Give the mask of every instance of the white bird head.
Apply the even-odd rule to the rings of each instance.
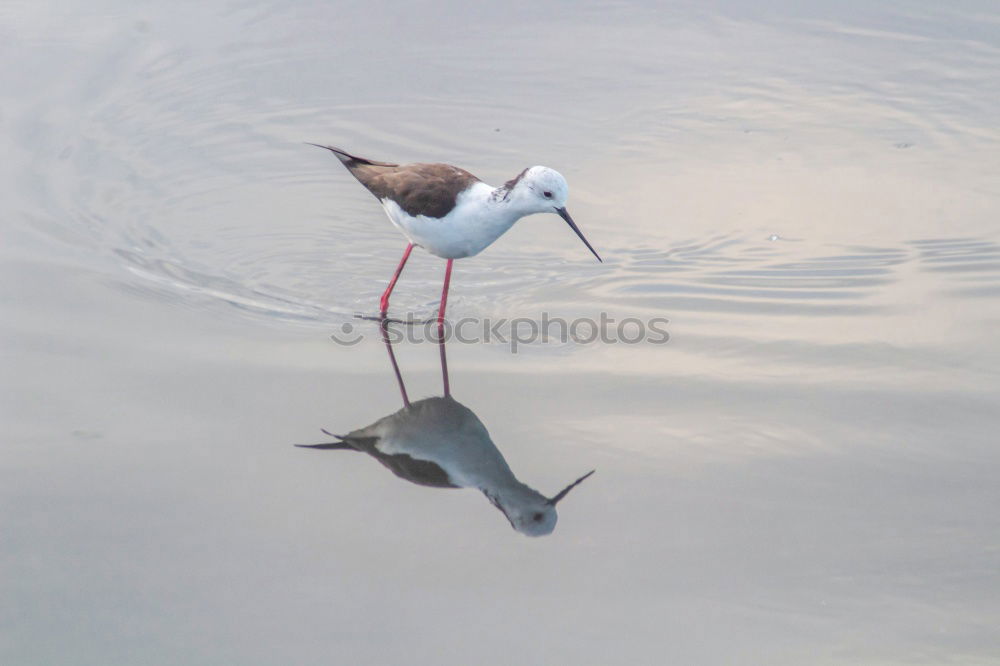
[[[603,261],[583,235],[565,208],[568,198],[568,185],[565,179],[559,172],[545,166],[534,166],[525,170],[517,177],[505,185],[509,190],[509,198],[523,216],[535,213],[555,213],[562,217],[599,261]]]
[[[523,172],[518,181],[515,189],[519,189],[530,197],[536,205],[538,212],[551,212],[553,208],[565,207],[568,199],[568,183],[560,173],[550,168],[543,166],[533,166]]]
[[[548,498],[531,488],[518,482],[513,485],[502,488],[483,489],[483,493],[507,518],[515,530],[527,536],[535,537],[549,535],[554,529],[558,519],[556,504],[568,494],[568,492],[595,472],[592,470],[569,485],[552,498]]]
[[[484,494],[506,517],[515,530],[527,536],[537,537],[550,534],[555,528],[558,518],[555,508],[544,496],[527,486],[522,485],[516,488],[506,488],[496,494],[484,489]]]

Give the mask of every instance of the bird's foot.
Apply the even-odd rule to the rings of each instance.
[[[376,315],[368,315],[360,313],[355,313],[355,318],[368,321],[375,321],[390,324],[394,324],[415,325],[420,326],[438,321],[436,317],[428,319],[420,320],[411,318],[405,319],[398,319],[390,317],[385,313],[380,313]]]
[[[369,321],[389,322],[394,321],[388,318],[386,313],[382,312],[376,315],[371,315],[360,313],[355,313],[354,317],[358,319]]]

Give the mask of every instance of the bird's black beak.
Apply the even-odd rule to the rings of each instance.
[[[597,470],[592,470],[575,481],[565,488],[552,498],[548,500],[548,504],[553,505],[553,506],[566,496],[574,487],[581,483],[587,478],[593,474]]]
[[[565,207],[557,208],[555,210],[567,223],[599,261],[603,263],[603,261],[584,236],[573,220]]]

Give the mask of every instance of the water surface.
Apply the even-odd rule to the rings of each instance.
[[[1000,15],[991,2],[780,3],[396,3],[144,5],[109,0],[84,6],[7,2],[0,11],[3,239],[0,249],[3,379],[0,463],[0,662],[23,664],[632,663],[927,664],[1000,662],[1000,554],[997,325],[1000,320],[1000,128]],[[477,416],[520,481],[549,495],[594,467],[598,472],[559,504],[559,522],[549,537],[522,537],[476,490],[427,488],[403,482],[364,456],[306,451],[291,446],[366,425],[401,408],[400,393],[376,326],[354,316],[372,311],[405,243],[371,199],[329,155],[304,141],[328,142],[383,161],[451,161],[498,185],[533,162],[559,169],[571,183],[570,211],[606,261],[599,265],[556,216],[527,218],[478,258],[457,263],[448,307],[451,318],[666,318],[667,344],[543,344],[449,344],[450,391]],[[399,315],[429,316],[436,308],[444,262],[417,252],[392,301]],[[413,400],[442,394],[438,348],[404,341],[395,350]],[[365,338],[351,347],[330,340],[347,325]]]

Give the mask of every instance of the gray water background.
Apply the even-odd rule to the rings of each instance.
[[[14,0],[0,5],[0,304],[0,662],[7,664],[765,664],[1000,664],[1000,370],[997,341],[1000,298],[1000,13],[995,2],[385,2],[39,3]],[[474,490],[432,490],[401,482],[366,457],[291,447],[370,423],[401,406],[384,348],[355,312],[371,313],[405,243],[370,196],[328,155],[301,142],[329,142],[381,161],[450,161],[497,185],[535,162],[561,170],[571,184],[570,210],[606,262],[598,265],[556,216],[527,218],[478,258],[457,262],[449,305],[451,317],[668,317],[668,344],[612,344],[452,345],[448,349],[453,394],[478,415],[521,480],[549,494],[593,467],[598,472],[561,503],[558,528],[543,540],[522,537]],[[425,317],[435,310],[444,262],[417,251],[398,287],[393,305]],[[397,352],[413,398],[441,393],[437,351],[429,344],[403,344]],[[361,344],[340,347],[328,337],[346,324],[367,335]]]

